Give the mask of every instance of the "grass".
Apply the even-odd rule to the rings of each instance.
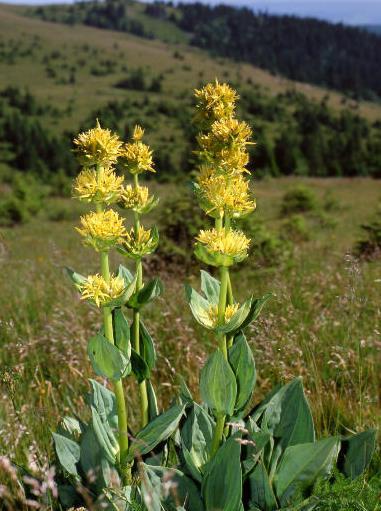
[[[340,206],[333,214],[337,222],[336,228],[312,231],[310,241],[298,244],[293,257],[281,266],[271,269],[258,266],[254,252],[249,261],[233,275],[238,299],[253,291],[257,295],[269,290],[275,292],[275,298],[248,334],[256,359],[258,379],[254,403],[277,382],[302,375],[317,425],[318,434],[339,433],[347,434],[371,426],[381,427],[379,412],[380,364],[380,267],[375,263],[357,261],[349,254],[359,234],[359,225],[372,214],[380,195],[373,181],[367,179],[347,180],[301,180],[301,181],[315,191],[321,204],[330,190]],[[84,209],[72,201],[54,199],[45,210],[44,215],[23,226],[2,231],[2,240],[0,285],[2,290],[0,301],[1,318],[0,365],[1,369],[0,450],[22,464],[32,455],[52,461],[50,433],[63,415],[76,413],[82,409],[88,378],[93,376],[86,352],[87,341],[100,325],[99,312],[82,303],[63,274],[63,266],[68,265],[83,273],[97,271],[98,262],[92,251],[81,246],[72,221],[52,222],[46,218],[55,207],[73,207],[73,218]],[[199,329],[193,320],[183,297],[182,278],[168,269],[160,271],[166,289],[156,308],[147,308],[147,323],[155,338],[159,357],[154,379],[162,406],[166,406],[174,386],[178,385],[177,374],[183,375],[193,392],[197,393],[199,368],[212,348],[213,339]],[[256,189],[259,207],[254,217],[275,229],[283,225],[279,213],[283,194],[301,179],[281,179],[258,182]],[[127,395],[130,402],[132,424],[136,424],[139,412],[135,386],[129,384]],[[155,190],[162,198],[171,195],[173,188],[163,184]],[[197,288],[198,274],[187,276]],[[113,256],[115,266],[120,256]]]

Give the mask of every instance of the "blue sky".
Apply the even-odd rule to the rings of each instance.
[[[311,16],[335,22],[342,22],[355,25],[370,24],[381,24],[381,0],[223,0],[223,2],[232,5],[247,5],[255,9],[267,11],[271,13],[288,14],[295,14],[301,16]],[[26,3],[31,4],[62,3],[66,0],[5,0],[11,3]],[[222,3],[222,0],[200,0],[206,3],[213,4]],[[184,1],[195,1],[193,0],[181,0]]]

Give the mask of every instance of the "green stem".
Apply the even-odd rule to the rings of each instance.
[[[116,400],[118,419],[118,431],[119,437],[120,457],[123,483],[127,485],[131,478],[130,468],[123,466],[124,461],[127,457],[129,446],[127,410],[124,395],[122,380],[120,379],[113,382],[114,391]],[[103,309],[103,317],[105,336],[113,345],[114,343],[114,339],[112,317],[112,313],[111,308],[105,307]],[[101,252],[101,269],[102,275],[106,282],[110,282],[109,257],[107,252]]]
[[[141,423],[142,427],[147,426],[149,418],[148,409],[148,395],[146,382],[145,380],[139,383],[141,413]],[[140,355],[140,312],[134,309],[133,314],[133,342],[134,348],[138,355]],[[136,286],[137,293],[143,286],[143,277],[142,260],[138,259],[136,262],[136,275],[137,277]],[[137,235],[140,225],[140,217],[138,212],[134,212],[134,226],[135,234]],[[139,187],[138,174],[133,175],[135,188]]]
[[[217,452],[219,448],[222,439],[225,423],[225,415],[221,415],[217,417],[217,419],[212,442],[210,454],[210,458],[213,458],[214,456]]]

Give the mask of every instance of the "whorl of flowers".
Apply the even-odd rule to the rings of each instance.
[[[149,195],[148,187],[138,185],[138,186],[127,185],[123,190],[121,196],[123,206],[127,209],[130,209],[138,213],[146,213],[150,211],[158,202],[153,195]]]
[[[132,229],[126,233],[122,243],[121,248],[124,254],[130,257],[135,259],[139,259],[144,256],[150,254],[156,250],[158,243],[158,236],[156,230],[146,229],[142,226],[137,229]]]
[[[117,161],[122,146],[122,142],[119,138],[117,134],[112,133],[110,130],[101,128],[98,119],[96,127],[85,132],[80,133],[77,138],[74,139],[75,148],[75,152],[79,161],[84,167],[88,167],[100,165],[109,167]]]
[[[226,84],[220,84],[216,78],[215,83],[210,83],[198,90],[195,90],[195,96],[197,99],[196,112],[196,120],[201,121],[207,121],[212,122],[217,119],[228,118],[233,116],[235,109],[235,103],[239,97],[236,92],[236,91]]]
[[[73,195],[82,201],[89,202],[96,202],[103,203],[108,205],[119,200],[121,195],[124,178],[121,176],[117,176],[112,168],[102,168],[98,171],[91,169],[83,169],[74,181],[73,188]]]
[[[210,166],[205,166],[200,168],[200,172],[196,179],[197,185],[197,192],[201,207],[209,215],[217,218],[222,217],[225,213],[231,217],[241,217],[253,211],[256,206],[255,200],[251,198],[250,194],[249,181],[242,176],[242,174],[237,174],[233,176],[215,173]]]
[[[205,246],[210,253],[216,253],[227,256],[238,257],[246,257],[248,249],[251,241],[245,236],[243,232],[236,230],[231,230],[227,231],[224,229],[218,230],[214,228],[209,230],[201,230],[199,234],[196,238],[198,242]]]
[[[103,277],[98,274],[88,276],[86,282],[82,284],[80,291],[81,291],[81,300],[88,300],[94,302],[99,307],[108,305],[112,301],[120,297],[123,293],[125,289],[125,283],[122,277],[111,275],[109,283]]]
[[[209,309],[207,311],[208,318],[211,323],[212,326],[215,327],[218,325],[218,305],[214,304],[210,305]],[[234,314],[238,311],[239,307],[239,303],[235,303],[226,306],[224,317],[224,322],[226,323],[230,321]]]
[[[132,139],[133,141],[124,145],[121,151],[121,162],[127,169],[130,174],[140,174],[147,171],[151,172],[155,172],[153,164],[152,151],[149,146],[142,142],[141,140],[144,134],[144,130],[139,126],[135,126]]]
[[[79,233],[84,237],[84,243],[87,245],[92,246],[95,250],[100,252],[109,250],[112,247],[121,242],[126,234],[127,234],[123,223],[123,220],[115,210],[107,210],[106,211],[96,212],[92,212],[81,217],[81,228],[76,228]]]

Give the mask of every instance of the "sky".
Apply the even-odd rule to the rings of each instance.
[[[255,10],[259,10],[277,14],[294,14],[300,16],[310,16],[334,22],[341,22],[354,25],[362,25],[367,24],[374,25],[381,24],[381,0],[201,0],[202,2],[212,4],[224,3],[237,6],[244,5],[251,7]],[[74,0],[0,0],[12,3],[44,4],[49,3],[61,3]],[[195,1],[193,0],[181,0],[184,2]]]

